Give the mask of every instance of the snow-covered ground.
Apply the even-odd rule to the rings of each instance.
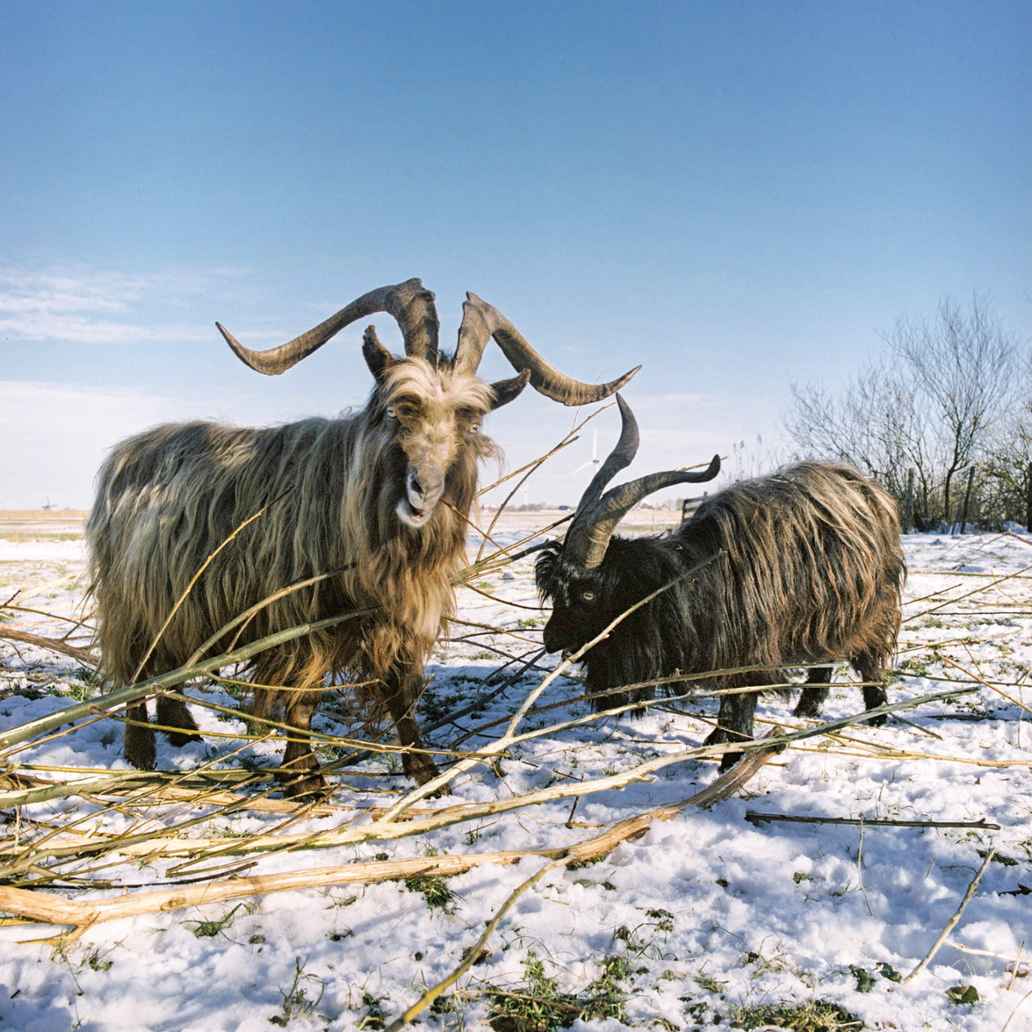
[[[1032,744],[1026,683],[1032,670],[1032,539],[992,535],[914,536],[905,543],[911,572],[893,701],[981,681],[978,693],[921,706],[877,729],[849,728],[849,739],[813,738],[769,763],[738,798],[661,823],[596,864],[554,873],[521,897],[489,943],[489,953],[421,1023],[422,1028],[471,1030],[759,1028],[1001,1031],[1032,1030],[1032,975],[1022,958],[1032,943]],[[18,942],[55,929],[0,927],[0,1028],[34,1032],[82,1029],[379,1029],[456,966],[509,893],[542,863],[534,858],[513,867],[485,866],[437,885],[390,883],[288,892],[97,925],[64,952]],[[415,838],[257,857],[250,875],[408,856],[557,846],[588,837],[613,821],[689,795],[716,776],[714,763],[690,761],[664,768],[650,779],[582,798],[571,817],[571,800],[529,807]],[[611,719],[520,743],[497,767],[481,766],[458,778],[433,806],[493,799],[612,773],[701,742],[708,730],[701,720],[658,708],[640,719]],[[468,638],[477,628],[459,624],[437,651],[422,719],[424,725],[484,694],[483,707],[432,733],[440,746],[509,713],[544,674],[533,670],[497,697],[482,683],[508,652],[531,650],[542,626],[529,560],[476,584],[501,602],[464,590],[459,614],[467,621],[506,626],[513,633]],[[73,616],[84,584],[79,541],[0,543],[0,602],[21,588],[17,606]],[[77,663],[0,642],[0,729],[61,709],[90,690]],[[9,763],[123,769],[120,726],[107,719],[18,754]],[[358,821],[354,806],[384,805],[407,786],[403,778],[375,776],[384,763],[370,759],[367,772],[341,776],[331,814],[291,824],[290,834],[334,828]],[[1000,831],[747,822],[746,810],[810,816],[989,821]],[[71,798],[2,812],[4,836],[21,839],[102,807]],[[124,885],[160,885],[178,861],[134,858],[97,872],[111,886],[89,894],[116,895]],[[898,981],[928,953],[991,846],[998,852],[951,937],[924,974],[904,986]],[[123,830],[141,818],[176,824],[202,811],[182,805],[128,807],[96,817],[96,829]],[[244,811],[179,834],[248,835],[282,822],[284,814]],[[159,738],[159,765],[182,770],[239,744],[221,737],[177,751]],[[856,687],[834,690],[824,717],[846,716],[863,708]],[[195,716],[206,730],[241,731],[244,723],[196,705]],[[315,726],[346,735],[348,717],[328,697]],[[5,611],[20,626],[55,636],[63,625],[33,613]],[[758,715],[800,728],[785,699],[763,699]],[[538,728],[588,711],[576,701],[528,718]],[[541,704],[564,703],[580,690],[576,680],[559,678]],[[462,741],[464,750],[489,744],[504,724]],[[198,685],[191,694],[234,706],[231,695]],[[243,758],[272,761],[279,748],[261,744]]]

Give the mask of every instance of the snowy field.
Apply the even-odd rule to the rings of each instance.
[[[688,810],[589,866],[553,872],[519,898],[487,944],[487,954],[419,1021],[419,1028],[512,1031],[562,1029],[870,1029],[1017,1032],[1032,1029],[1032,975],[1024,959],[1032,945],[1032,727],[1028,726],[1032,661],[1032,539],[996,535],[914,536],[905,541],[910,571],[892,702],[964,686],[977,692],[918,706],[883,726],[809,738],[767,764],[739,795],[706,811]],[[41,925],[0,927],[0,1027],[28,1032],[125,1029],[183,1030],[382,1029],[460,962],[509,893],[544,862],[532,857],[515,866],[483,865],[456,877],[310,888],[99,923],[64,948],[19,943],[61,930]],[[689,796],[717,776],[714,762],[690,760],[666,766],[626,787],[520,808],[413,837],[204,861],[224,877],[245,858],[248,876],[408,857],[553,847],[588,838],[619,819]],[[544,622],[533,588],[530,558],[461,592],[461,623],[437,650],[420,720],[425,727],[479,699],[480,706],[432,732],[434,744],[470,750],[488,746],[544,672],[532,670],[500,693],[486,679],[510,654],[533,650]],[[36,837],[48,867],[45,836],[78,817],[77,835],[179,826],[176,838],[242,837],[265,831],[293,835],[360,827],[410,787],[381,756],[337,775],[330,808],[294,817],[284,808],[215,813],[219,806],[67,796],[0,812],[7,851]],[[716,706],[708,700],[676,703],[637,719],[612,718],[524,740],[496,763],[474,766],[418,810],[497,800],[610,775],[701,744]],[[84,587],[82,542],[65,533],[36,540],[24,532],[0,541],[0,598],[28,610],[74,616]],[[79,663],[0,641],[0,730],[55,711],[98,691]],[[120,725],[104,719],[6,758],[6,772],[66,780],[72,767],[93,778],[123,768]],[[61,884],[87,876],[103,886],[55,890],[71,900],[121,894],[128,886],[197,885],[198,869],[178,855],[62,860]],[[159,766],[183,771],[238,749],[244,721],[197,705],[192,708],[202,729],[228,734],[176,751],[159,735]],[[747,811],[805,816],[993,823],[999,830],[749,822]],[[539,728],[588,713],[575,678],[560,678],[548,688],[524,727]],[[954,914],[989,848],[997,851],[960,921],[925,973],[903,985]],[[354,734],[346,701],[329,695],[314,726],[332,735]],[[40,634],[60,637],[70,626],[36,613],[6,609],[0,619]],[[792,730],[813,725],[792,718],[790,701],[768,696],[757,715]],[[845,717],[863,708],[857,687],[835,688],[823,718]],[[276,742],[253,744],[224,762],[228,768],[271,762],[280,754]],[[196,683],[189,694],[233,708],[239,702],[222,688]],[[478,635],[477,622],[507,629]],[[19,885],[41,873],[22,870]]]

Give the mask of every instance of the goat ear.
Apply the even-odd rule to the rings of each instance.
[[[379,340],[374,327],[371,325],[364,331],[362,349],[367,366],[375,379],[381,381],[389,369],[399,361]]]
[[[530,369],[523,369],[517,377],[496,381],[491,384],[494,399],[492,405],[492,410],[498,409],[516,398],[526,386],[530,378]]]

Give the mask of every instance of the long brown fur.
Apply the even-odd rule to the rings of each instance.
[[[256,682],[298,688],[286,694],[287,720],[305,732],[319,692],[306,691],[342,674],[381,680],[378,697],[389,706],[404,744],[420,744],[412,712],[420,686],[415,681],[455,604],[453,579],[465,563],[466,515],[475,501],[478,460],[496,452],[478,426],[493,402],[491,388],[478,378],[409,357],[388,368],[362,412],[336,419],[312,418],[272,428],[237,428],[205,421],[160,426],[118,444],[100,470],[96,500],[87,525],[92,591],[97,601],[103,670],[115,683],[127,684],[176,602],[204,561],[236,528],[266,505],[269,510],[223,550],[201,577],[165,631],[141,674],[145,676],[179,666],[215,631],[270,594],[303,578],[340,570],[332,579],[293,593],[262,609],[246,624],[238,640],[242,644],[299,624],[370,607],[376,612],[264,652],[251,665]],[[444,493],[427,524],[417,531],[401,523],[394,511],[403,493],[407,467],[433,461],[447,471]],[[126,756],[137,766],[154,766],[153,731],[129,723],[126,735]],[[159,697],[158,721],[184,729],[173,741],[192,737],[195,726],[184,706]],[[318,767],[305,741],[288,744],[283,764],[302,771]],[[424,778],[433,767],[424,756],[405,756],[407,771]],[[275,696],[259,692],[254,709],[259,716],[271,712]],[[137,705],[129,717],[145,720],[145,708]]]
[[[723,618],[714,628],[709,651],[716,670],[731,665],[742,655],[742,642],[749,642],[750,662],[775,666],[837,657],[850,658],[870,651],[887,657],[894,649],[900,621],[900,597],[905,570],[896,502],[881,487],[846,465],[805,461],[770,476],[741,482],[704,501],[690,521],[676,535],[701,557],[700,541],[715,545],[723,554],[712,578]]]

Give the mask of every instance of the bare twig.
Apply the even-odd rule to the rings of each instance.
[[[754,824],[761,824],[769,822],[785,822],[832,825],[845,825],[869,827],[943,828],[962,828],[984,830],[1000,830],[1000,826],[982,819],[977,821],[896,820],[890,819],[822,817],[759,812],[748,810],[744,818]]]
[[[924,971],[942,946],[958,923],[965,909],[972,899],[983,876],[989,865],[995,856],[995,849],[991,848],[987,852],[982,864],[970,883],[960,904],[935,941],[927,954],[903,980],[904,984],[911,981]]]

